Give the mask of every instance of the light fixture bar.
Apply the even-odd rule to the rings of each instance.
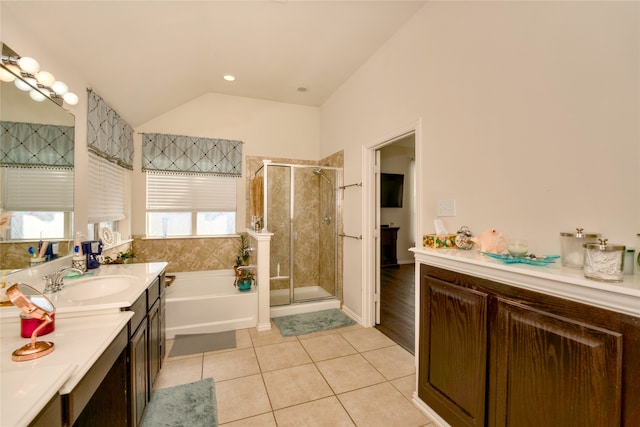
[[[18,89],[29,92],[31,98],[38,102],[43,102],[47,97],[62,107],[63,101],[70,105],[76,105],[79,100],[77,95],[68,91],[68,86],[63,82],[57,81],[53,75],[49,72],[41,69],[39,64],[34,58],[28,57],[21,57],[11,50],[6,44],[2,43],[2,53],[0,57],[0,80],[8,82],[14,82]]]

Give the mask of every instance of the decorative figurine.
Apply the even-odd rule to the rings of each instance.
[[[484,232],[475,237],[472,237],[471,240],[477,245],[480,252],[485,252],[497,254],[502,253],[507,249],[507,242],[500,232],[495,229],[491,229]]]

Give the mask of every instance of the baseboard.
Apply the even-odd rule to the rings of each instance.
[[[431,420],[433,424],[437,427],[452,427],[443,419],[431,408],[418,397],[417,392],[414,391],[412,398],[412,403]]]
[[[342,310],[344,312],[350,317],[355,320],[358,324],[363,325],[363,323],[361,317],[354,312],[345,305],[343,303]]]

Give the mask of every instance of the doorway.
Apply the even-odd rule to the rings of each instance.
[[[375,305],[375,327],[409,352],[414,354],[415,340],[415,271],[413,254],[408,249],[416,245],[416,226],[415,131],[392,140],[377,149],[375,153],[376,195],[375,200],[376,224],[376,281],[374,297]]]

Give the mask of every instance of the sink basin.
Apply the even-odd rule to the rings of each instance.
[[[59,298],[69,301],[82,301],[91,299],[102,298],[116,294],[125,291],[131,287],[138,285],[138,279],[133,276],[105,276],[101,277],[91,277],[84,279],[76,279],[65,283],[65,288],[59,293]]]

